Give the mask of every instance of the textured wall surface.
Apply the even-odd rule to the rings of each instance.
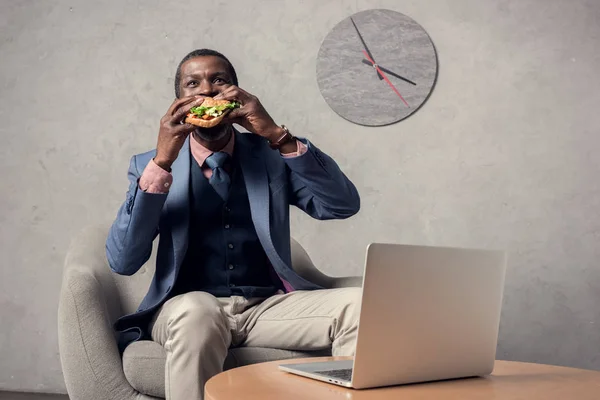
[[[361,273],[366,245],[371,241],[508,249],[510,256],[498,357],[600,369],[600,159],[598,155],[600,118],[600,2],[593,0],[548,0],[480,1],[476,0],[382,1],[212,1],[207,13],[199,2],[123,1],[1,1],[0,6],[0,255],[0,389],[63,391],[56,336],[56,315],[62,263],[70,238],[83,226],[113,218],[127,188],[126,173],[130,156],[155,146],[159,120],[173,99],[173,72],[180,57],[195,47],[214,47],[229,56],[239,71],[241,85],[258,96],[277,121],[287,124],[296,134],[306,135],[335,158],[360,189],[363,203],[361,214],[347,221],[317,222],[298,212],[293,212],[293,233],[323,270],[336,275]],[[394,9],[412,17],[429,32],[437,48],[440,65],[438,83],[430,99],[418,113],[398,124],[381,128],[361,128],[342,119],[327,107],[316,86],[315,64],[320,42],[335,24],[355,11],[378,7]]]

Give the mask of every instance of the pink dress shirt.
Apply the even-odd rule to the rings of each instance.
[[[161,168],[152,159],[145,168],[139,180],[139,188],[148,193],[168,193],[170,187],[173,179],[172,174]],[[201,167],[206,178],[212,177],[212,170],[203,163],[213,152],[202,145],[192,136],[190,136],[190,148],[192,155],[196,161]],[[305,153],[307,149],[303,143],[297,140],[297,151],[293,153],[281,154],[285,158],[290,158],[299,156]],[[235,139],[235,135],[232,135],[230,140],[221,151],[225,152],[231,156],[233,153]]]

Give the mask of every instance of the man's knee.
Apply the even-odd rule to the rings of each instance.
[[[350,287],[352,288],[346,288],[340,289],[341,293],[340,297],[343,304],[345,315],[357,325],[360,314],[360,310],[362,301],[362,288]]]
[[[357,304],[359,307],[361,302],[362,296],[362,288],[358,287],[348,287],[350,288],[346,288],[340,289],[344,291],[345,295],[348,299],[348,302],[352,304]]]
[[[183,295],[172,311],[168,323],[168,337],[182,340],[191,345],[194,343],[200,346],[212,341],[217,336],[225,336],[228,331],[228,326],[227,319],[217,299],[213,296],[207,293],[201,292],[191,292]]]

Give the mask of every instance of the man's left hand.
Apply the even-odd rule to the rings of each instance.
[[[218,99],[223,99],[231,101],[236,101],[242,104],[240,108],[234,109],[225,116],[224,122],[235,123],[243,127],[249,131],[265,138],[271,141],[277,141],[281,136],[283,132],[282,128],[277,125],[256,97],[233,84],[213,98]]]

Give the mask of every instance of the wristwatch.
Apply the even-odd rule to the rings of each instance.
[[[274,142],[268,141],[269,145],[272,149],[276,150],[280,149],[280,147],[287,143],[296,139],[290,132],[286,126],[281,124],[281,128],[284,130],[284,134],[275,141]]]

